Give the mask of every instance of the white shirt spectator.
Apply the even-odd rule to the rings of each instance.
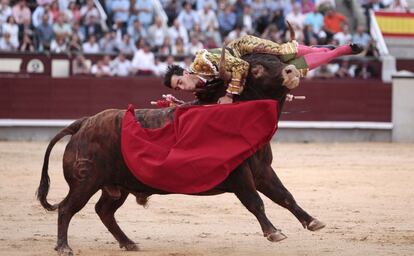
[[[0,6],[0,24],[5,23],[8,17],[12,15],[12,9],[9,4],[9,1],[7,0],[2,0]]]
[[[18,45],[15,45],[10,39],[10,35],[7,34],[0,38],[0,50],[5,51],[13,51],[17,50]]]
[[[2,26],[2,34],[7,33],[9,34],[11,38],[9,39],[12,41],[13,45],[19,45],[18,37],[19,29],[17,24],[5,23]]]
[[[299,3],[295,3],[293,6],[292,12],[286,15],[286,20],[290,22],[292,25],[296,25],[298,29],[303,29],[304,27],[305,16],[301,11],[301,7]]]
[[[349,43],[352,42],[352,35],[348,32],[349,33],[343,32],[340,32],[336,33],[333,37],[334,39],[338,41],[339,45],[344,45]]]
[[[185,27],[181,25],[179,21],[176,19],[173,24],[174,25],[169,28],[168,29],[168,34],[171,40],[171,43],[174,44],[177,38],[180,37],[183,39],[184,43],[188,43],[189,39],[188,37],[188,33]]]
[[[51,43],[50,48],[51,52],[58,53],[65,53],[68,49],[67,50],[67,45],[64,41],[60,42],[59,42],[55,39],[53,39]]]
[[[112,74],[109,66],[105,65],[100,62],[97,62],[99,63],[93,65],[91,69],[91,74],[92,74],[96,76],[111,76]]]
[[[199,23],[199,19],[196,11],[192,10],[191,8],[191,4],[188,4],[187,2],[185,9],[182,10],[179,14],[177,18],[180,22],[180,24],[182,24],[186,27],[187,31],[191,31],[193,27],[196,23]]]
[[[115,76],[125,77],[129,75],[132,67],[131,61],[125,58],[126,57],[121,58],[117,57],[117,58],[113,60],[111,64],[112,70],[112,74]]]
[[[42,22],[42,17],[45,11],[44,7],[42,6],[38,6],[34,11],[32,15],[32,23],[35,28],[37,28]],[[48,22],[51,26],[53,23],[53,17],[49,12],[49,22]]]
[[[219,26],[218,20],[216,15],[214,11],[212,10],[211,9],[209,5],[205,5],[203,9],[202,9],[197,12],[199,20],[203,22],[200,22],[200,27],[202,31],[206,31],[211,23],[214,28],[218,28]]]
[[[151,42],[152,46],[160,46],[163,44],[164,40],[164,39],[168,34],[168,30],[164,24],[163,25],[161,19],[157,18],[154,24],[149,27],[148,32],[149,42]]]
[[[191,42],[188,46],[188,52],[192,55],[196,55],[196,54],[198,51],[203,49],[204,47],[202,43],[196,38],[192,38],[191,41]]]
[[[96,42],[92,44],[89,42],[85,42],[84,44],[83,42],[82,49],[85,54],[90,54],[99,53],[100,51],[100,49],[98,43],[96,43]]]
[[[152,71],[154,71],[154,54],[148,50],[148,45],[146,50],[140,49],[139,50],[135,52],[132,62],[132,67],[137,70]]]
[[[84,17],[84,21],[86,25],[88,25],[92,22],[94,21],[98,21],[100,16],[99,13],[98,9],[93,5],[93,0],[90,4],[88,1],[88,5],[83,6],[80,10],[80,14],[83,19]]]

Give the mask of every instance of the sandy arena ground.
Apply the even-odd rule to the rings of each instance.
[[[346,144],[273,144],[275,156],[274,166],[280,178],[305,210],[327,223],[327,227],[317,232],[305,231],[291,213],[262,196],[269,219],[289,237],[280,243],[269,243],[262,235],[258,222],[232,194],[209,197],[195,197],[178,195],[168,196],[152,196],[148,210],[135,203],[131,195],[117,214],[120,225],[129,237],[140,245],[141,252],[126,252],[119,249],[118,245],[94,212],[94,206],[98,199],[99,193],[93,197],[84,209],[73,218],[69,231],[69,243],[76,255],[166,255],[173,256],[198,255],[414,255],[414,144],[360,143]],[[57,213],[45,211],[35,199],[35,191],[39,183],[43,155],[47,144],[38,142],[0,142],[0,255],[55,255]],[[54,149],[50,163],[51,189],[48,199],[53,203],[59,202],[66,195],[68,188],[62,174],[61,161],[65,143],[59,143]]]

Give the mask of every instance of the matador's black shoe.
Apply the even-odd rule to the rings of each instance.
[[[352,51],[352,54],[357,54],[361,53],[364,49],[363,47],[359,45],[354,43],[350,43],[349,45]]]
[[[313,45],[310,47],[315,48],[326,48],[332,50],[336,49],[336,46],[334,45]]]

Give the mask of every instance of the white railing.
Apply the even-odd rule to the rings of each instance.
[[[375,14],[373,10],[370,10],[370,29],[371,37],[375,40],[377,48],[378,49],[381,56],[388,55],[389,55],[388,47],[387,46],[384,39],[381,31],[377,22],[376,17],[375,19]]]

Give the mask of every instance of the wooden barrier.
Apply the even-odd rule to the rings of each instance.
[[[162,86],[162,79],[155,77],[104,78],[84,77],[77,77],[57,79],[46,77],[31,77],[29,78],[1,78],[0,87],[0,119],[75,119],[83,116],[92,115],[107,108],[118,108],[125,109],[128,103],[134,104],[136,108],[154,108],[150,104],[151,100],[160,99],[162,94],[171,93],[186,100],[193,99],[192,94],[176,92]],[[383,83],[379,80],[338,79],[336,80],[304,80],[298,88],[291,92],[296,95],[305,95],[307,100],[298,100],[286,103],[282,120],[311,121],[354,121],[391,122],[391,85]]]

